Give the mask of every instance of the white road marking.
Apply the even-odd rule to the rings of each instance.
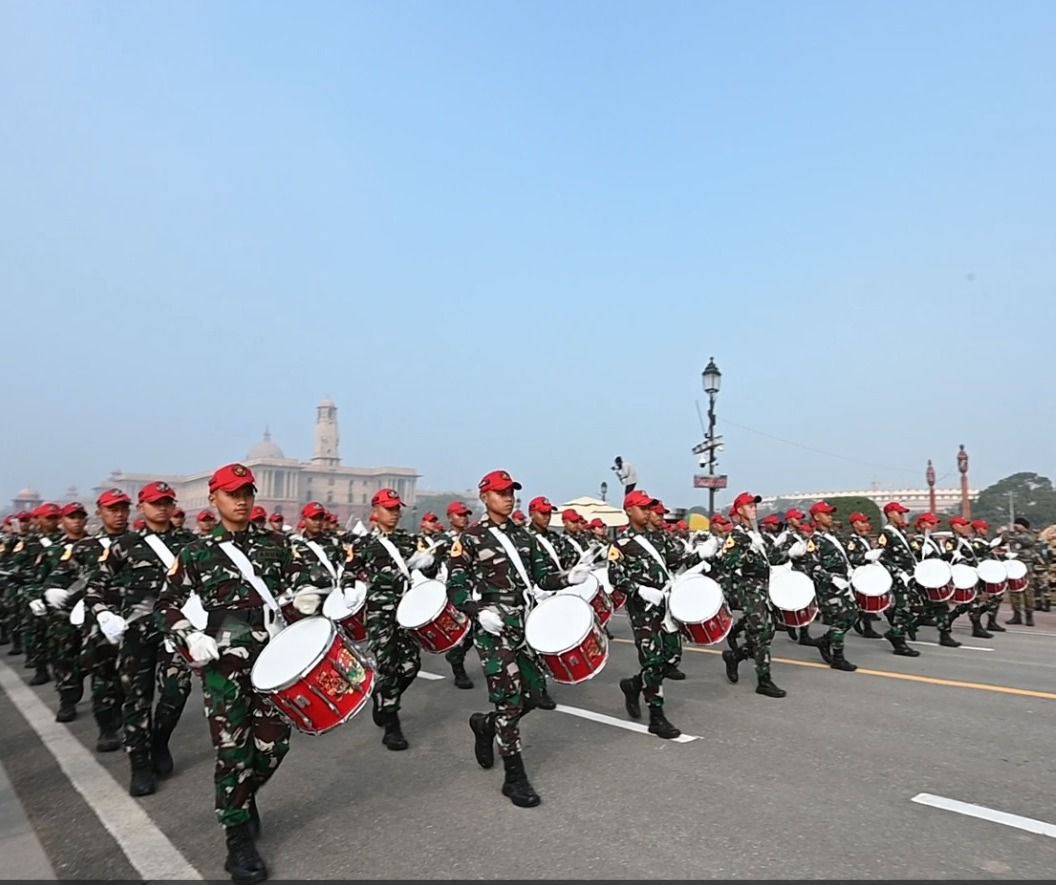
[[[1006,632],[1014,634],[1025,635],[1040,636],[1055,637],[1056,633],[1031,630],[1021,630],[1006,628]]]
[[[433,673],[421,670],[420,669],[417,676],[423,679],[433,681],[446,679],[443,675]]]
[[[1046,822],[951,799],[927,793],[922,793],[912,798],[912,802],[1016,828],[1033,833],[1056,838],[1056,826]]]
[[[147,813],[67,729],[54,721],[54,714],[5,662],[0,661],[0,686],[39,736],[70,782],[96,815],[103,826],[115,840],[139,875],[145,880],[203,880],[202,876],[154,823]]]
[[[995,649],[991,647],[983,647],[967,645],[962,644],[959,648],[950,650],[958,651],[961,650],[991,652],[995,651]],[[913,645],[937,647],[942,648],[937,642],[917,641],[908,640],[908,644]]]
[[[561,712],[581,718],[613,726],[634,732],[651,736],[646,725],[639,723],[620,719],[610,716],[579,708],[559,704],[555,708],[556,712]],[[698,736],[683,734],[670,741],[676,743],[686,743],[699,740]]]

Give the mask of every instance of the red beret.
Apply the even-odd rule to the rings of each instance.
[[[214,472],[209,482],[209,489],[210,493],[217,491],[233,492],[247,486],[255,487],[255,479],[250,469],[239,463],[233,463],[220,468]]]
[[[166,483],[162,481],[158,481],[149,484],[139,491],[138,498],[139,503],[155,503],[166,499],[175,501],[176,496],[174,490]]]

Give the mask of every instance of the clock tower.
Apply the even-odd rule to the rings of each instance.
[[[336,412],[336,405],[330,399],[325,399],[317,408],[317,416],[315,430],[315,443],[312,463],[316,465],[336,467],[340,465],[339,444],[339,433]]]

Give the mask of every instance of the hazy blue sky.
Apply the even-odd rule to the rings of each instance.
[[[691,489],[701,371],[712,354],[725,374],[718,412],[731,486],[767,492],[921,483],[927,457],[949,474],[959,442],[968,445],[979,486],[1020,468],[1050,473],[1056,233],[1056,4],[1050,2],[486,3],[60,3],[0,2],[0,341],[5,365],[0,500],[30,483],[49,495],[102,480],[112,468],[184,473],[243,457],[267,423],[289,456],[309,457],[315,404],[326,395],[338,402],[346,464],[417,466],[427,488],[466,488],[493,466],[509,467],[534,492],[562,498],[595,491],[617,453],[636,464],[644,487],[684,506],[707,499]],[[818,455],[724,423],[724,419],[841,456]]]

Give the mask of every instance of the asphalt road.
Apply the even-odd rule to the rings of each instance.
[[[455,691],[443,659],[423,654],[423,669],[449,678],[418,681],[406,696],[402,718],[411,750],[388,752],[367,712],[328,735],[312,738],[295,733],[291,753],[260,798],[265,833],[258,844],[276,878],[1050,878],[1056,866],[1053,729],[1056,718],[1056,615],[1038,615],[1036,628],[973,641],[961,625],[962,650],[921,643],[919,659],[895,658],[886,642],[850,637],[847,656],[863,669],[847,675],[821,665],[816,652],[776,636],[774,680],[790,693],[781,701],[757,696],[747,663],[737,686],[727,684],[719,655],[707,650],[685,650],[686,681],[667,685],[667,716],[695,740],[678,744],[565,712],[532,712],[524,721],[526,767],[544,803],[534,810],[516,809],[499,792],[502,770],[482,771],[473,761],[468,715],[488,707],[473,654],[474,691]],[[225,879],[223,835],[212,815],[212,752],[197,690],[172,741],[178,772],[150,798],[127,798],[127,764],[123,754],[94,753],[95,728],[86,702],[78,719],[46,742],[33,727],[29,691],[55,711],[53,686],[29,689],[20,659],[0,654],[0,761],[18,797],[3,793],[5,806],[19,804],[58,878],[164,878],[165,845],[207,879]],[[558,703],[626,722],[617,680],[636,669],[629,625],[617,616],[609,662],[598,678],[582,686],[553,688]],[[1043,834],[913,802],[919,794],[931,794],[1050,824]],[[52,753],[77,757],[73,775],[96,786],[82,797]],[[103,789],[91,777],[113,777],[122,796],[96,802]],[[143,857],[163,864],[163,873],[143,876]],[[71,735],[87,752],[73,753],[64,736]],[[4,807],[0,826],[20,810]],[[935,641],[935,630],[923,629],[921,639]]]

